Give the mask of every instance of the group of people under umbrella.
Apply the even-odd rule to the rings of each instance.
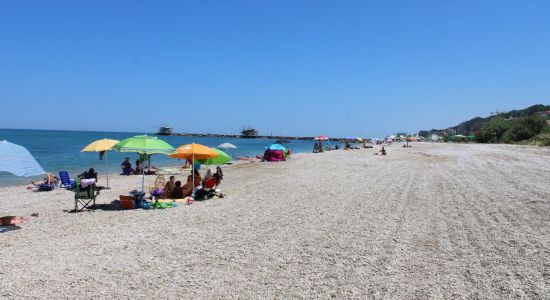
[[[150,159],[150,156],[156,154],[163,154],[175,159],[183,159],[189,161],[192,167],[191,177],[196,175],[195,168],[196,164],[207,165],[222,165],[231,161],[231,157],[221,150],[194,143],[181,146],[175,149],[170,145],[164,141],[154,136],[138,135],[121,141],[109,139],[103,139],[92,142],[80,151],[85,152],[97,152],[105,162],[105,168],[107,169],[107,151],[130,152],[137,153],[142,157],[146,157]],[[0,141],[0,154],[2,154],[2,159],[0,159],[0,171],[8,172],[18,176],[37,176],[46,174],[47,181],[50,181],[51,175],[44,170],[27,149],[22,146],[5,141]],[[144,177],[147,173],[142,166],[139,170],[142,177],[141,190],[144,191]],[[109,185],[109,173],[106,169],[106,178],[107,188]],[[219,146],[230,148],[236,147],[228,143]],[[94,172],[92,168],[88,172]]]

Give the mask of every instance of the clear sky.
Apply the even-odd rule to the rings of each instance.
[[[179,132],[238,133],[244,124],[254,126],[263,134],[382,137],[393,132],[447,127],[476,116],[486,116],[497,109],[508,110],[539,103],[550,104],[550,1],[505,1],[501,0],[449,1],[298,1],[96,1],[17,1],[0,2],[0,128],[29,128],[153,132],[164,122]]]

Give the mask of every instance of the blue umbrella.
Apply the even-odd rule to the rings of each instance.
[[[279,150],[286,151],[287,149],[283,146],[279,144],[271,144],[268,148],[268,149],[273,150]]]
[[[26,177],[30,176],[41,175],[46,173],[26,148],[19,145],[8,142],[4,140],[0,142],[0,171],[8,172],[18,176],[22,176]]]

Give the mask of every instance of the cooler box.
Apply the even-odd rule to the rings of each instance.
[[[120,199],[120,208],[123,209],[133,209],[134,207],[134,198],[131,196],[120,195],[119,197]]]

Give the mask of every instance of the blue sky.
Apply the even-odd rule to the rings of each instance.
[[[152,132],[162,123],[170,124],[178,132],[238,133],[244,124],[256,127],[261,134],[353,136],[379,137],[394,132],[447,127],[472,117],[489,115],[493,111],[520,108],[539,103],[550,104],[550,1],[289,1],[3,1],[0,5],[0,104],[2,108],[1,128],[29,128]]]

